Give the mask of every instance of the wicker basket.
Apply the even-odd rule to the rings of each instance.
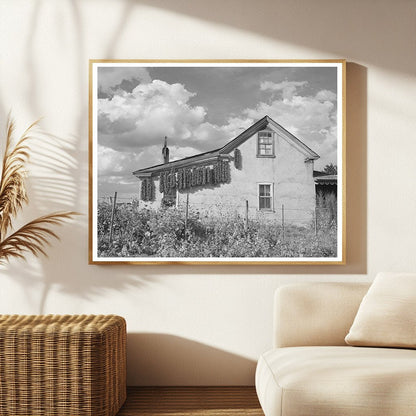
[[[122,317],[111,315],[50,315],[40,316],[0,315],[0,415],[27,416],[114,416],[118,411],[126,399],[126,323]]]

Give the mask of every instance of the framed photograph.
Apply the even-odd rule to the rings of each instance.
[[[120,60],[114,61],[90,60],[89,150],[90,176],[89,261],[93,264],[125,263],[158,264],[345,264],[345,60],[300,61],[258,60],[181,61]]]

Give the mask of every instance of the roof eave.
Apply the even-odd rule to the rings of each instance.
[[[317,155],[312,157],[307,157],[305,160],[305,162],[313,161],[319,159],[320,157],[321,156]]]
[[[133,172],[133,175],[137,177],[149,177],[153,175],[156,175],[163,171],[169,170],[173,168],[180,168],[185,167],[192,164],[192,166],[199,165],[204,165],[208,163],[213,163],[219,159],[230,158],[230,155],[218,154],[208,155],[203,158],[195,158],[194,160],[190,158],[176,160],[167,164],[159,165],[152,167],[139,170]]]

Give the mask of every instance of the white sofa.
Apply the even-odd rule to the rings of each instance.
[[[367,292],[370,284],[348,283],[311,283],[285,286],[278,289],[275,294],[274,321],[274,348],[261,356],[258,362],[256,373],[256,388],[259,400],[266,416],[409,416],[416,415],[416,349],[360,347],[348,346],[344,340],[353,322],[363,297]],[[410,326],[410,330],[416,335],[416,327]]]

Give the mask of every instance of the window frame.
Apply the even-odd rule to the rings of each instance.
[[[265,212],[274,212],[274,183],[270,182],[260,182],[258,183],[257,184],[257,198],[258,204],[257,202],[258,207],[258,211]],[[260,195],[260,187],[265,185],[270,187],[270,195],[269,197]],[[260,203],[260,198],[269,198],[270,200],[270,208],[261,208]]]
[[[257,157],[260,158],[275,158],[275,132],[271,130],[267,129],[263,130],[262,130],[257,133]],[[271,154],[265,154],[261,153],[260,148],[260,142],[261,134],[264,133],[271,134],[271,143],[267,145],[271,145]]]

